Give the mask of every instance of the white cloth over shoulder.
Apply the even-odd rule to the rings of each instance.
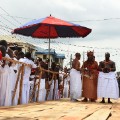
[[[115,74],[115,72],[106,73],[100,72],[98,78],[98,91],[97,89],[98,98],[104,97],[107,98],[111,98],[118,99],[119,97],[119,91],[118,84]]]
[[[72,68],[70,72],[70,95],[71,99],[79,99],[81,96],[82,85],[81,82],[81,76],[80,71],[78,71]]]

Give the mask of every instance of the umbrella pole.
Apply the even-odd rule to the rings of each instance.
[[[49,69],[51,61],[50,58],[50,24],[49,26],[49,49],[48,47],[49,51],[49,62],[48,69]]]
[[[48,69],[49,71],[51,61],[50,58],[50,24],[49,27],[49,44],[48,48],[49,52],[49,57],[48,55],[49,59],[48,65]],[[50,79],[50,73],[48,71],[48,82]]]
[[[48,70],[50,66],[50,61],[51,63],[50,58],[50,37],[49,40],[49,49],[48,47],[49,51],[49,55],[48,58],[49,56],[49,61]]]

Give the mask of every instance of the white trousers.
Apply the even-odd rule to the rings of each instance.
[[[22,95],[22,101],[21,99],[22,103],[23,104],[28,104],[29,98],[29,93],[30,87],[30,83],[26,83],[28,84],[23,84]]]

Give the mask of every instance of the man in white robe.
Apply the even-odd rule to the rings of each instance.
[[[81,91],[82,87],[81,78],[80,69],[81,71],[80,66],[80,62],[79,61],[81,56],[80,53],[76,53],[75,56],[77,57],[73,60],[72,64],[72,68],[70,72],[70,95],[71,101],[78,101],[77,98],[78,100],[81,96]]]
[[[102,96],[102,100],[101,103],[105,103],[105,99],[103,98],[108,98],[108,103],[112,103],[110,100],[110,98],[117,99],[119,98],[119,90],[117,81],[115,73],[116,69],[115,64],[115,62],[111,61],[110,58],[110,53],[106,53],[105,56],[105,60],[100,62],[99,66],[99,70],[98,85],[98,92],[97,90],[98,94],[98,98],[101,98]]]
[[[0,106],[10,106],[11,104],[11,82],[9,78],[10,78],[9,75],[9,73],[10,69],[8,65],[8,61],[2,60],[0,66]],[[3,57],[10,58],[8,54],[6,54],[6,48],[3,43],[2,47],[0,44],[0,49],[2,53],[2,55]]]
[[[23,79],[22,95],[22,104],[27,104],[29,100],[29,94],[30,86],[29,77],[30,79],[31,70],[30,66],[25,66],[24,74]],[[36,68],[37,67],[35,63],[31,60],[31,53],[28,52],[24,55],[26,56],[18,61],[31,65],[32,68]]]

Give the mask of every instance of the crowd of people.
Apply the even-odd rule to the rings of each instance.
[[[50,100],[58,99],[65,94],[66,97],[68,97],[68,92],[69,87],[68,82],[70,80],[64,81],[64,84],[66,84],[65,89],[66,93],[61,86],[63,85],[62,80],[64,76],[65,79],[69,78],[67,74],[66,69],[63,70],[66,72],[60,72],[60,74],[59,75],[60,66],[54,62],[52,64],[50,69],[49,64],[49,59],[46,59],[46,61],[44,61],[40,58],[38,57],[35,59],[32,58],[30,52],[23,53],[22,50],[13,50],[9,48],[8,44],[5,40],[1,40],[0,43],[0,106],[8,106],[20,104],[26,104],[30,102]],[[56,72],[56,74],[53,75],[54,72]],[[3,58],[7,58],[8,59],[3,59]],[[51,71],[53,72],[48,72]],[[59,90],[62,89],[61,91]],[[23,67],[24,65],[24,69]],[[60,80],[59,78],[60,76]]]
[[[88,59],[84,62],[82,66],[81,66],[79,61],[81,56],[79,52],[75,54],[75,58],[72,62],[72,68],[68,70],[66,66],[64,69],[60,68],[59,64],[54,62],[53,61],[50,68],[49,65],[49,59],[46,59],[46,61],[43,61],[39,56],[35,59],[32,58],[30,52],[23,53],[22,50],[14,50],[14,51],[9,48],[7,43],[5,40],[1,40],[0,43],[0,106],[8,106],[20,104],[27,104],[30,102],[42,101],[49,100],[54,100],[62,98],[71,98],[71,101],[78,101],[79,98],[83,98],[81,102],[89,102],[87,101],[95,102],[98,98],[102,98],[102,99],[101,103],[105,103],[105,98],[108,98],[108,103],[112,103],[110,99],[112,98],[117,99],[119,98],[119,93],[118,84],[116,79],[115,70],[116,72],[115,62],[111,61],[110,59],[110,55],[109,53],[105,53],[105,60],[101,61],[98,66],[98,64],[95,60],[94,52],[88,52],[87,55]],[[2,59],[2,57],[7,58],[9,59]]]
[[[95,59],[94,52],[90,51],[91,52],[87,52],[87,57],[88,57],[86,61],[85,61],[81,67],[80,68],[80,63],[79,61],[81,56],[80,53],[76,53],[75,56],[77,57],[73,60],[72,64],[72,68],[70,74],[70,93],[71,101],[78,101],[79,98],[84,97],[84,99],[82,99],[82,102],[86,102],[90,101],[92,102],[96,102],[97,98],[102,98],[102,99],[101,103],[105,103],[105,98],[108,98],[108,103],[112,103],[110,99],[112,98],[114,99],[118,99],[119,97],[119,92],[118,83],[117,81],[115,72],[116,70],[115,62],[110,59],[110,53],[105,53],[105,59],[98,64],[97,60],[96,62]]]

